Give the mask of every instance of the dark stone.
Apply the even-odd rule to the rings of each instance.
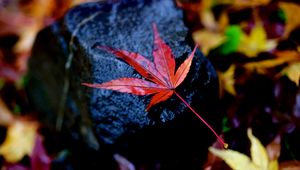
[[[113,151],[125,155],[137,165],[141,167],[152,163],[167,167],[183,167],[188,170],[196,164],[198,169],[200,165],[205,159],[207,148],[215,138],[205,125],[174,95],[170,99],[155,106],[147,113],[145,109],[151,96],[139,96],[101,89],[93,89],[82,86],[81,83],[86,82],[100,83],[123,77],[141,77],[133,68],[113,55],[100,49],[94,48],[95,44],[99,44],[125,50],[137,52],[152,60],[153,34],[151,24],[156,23],[162,39],[171,47],[176,58],[177,65],[181,64],[191,52],[194,46],[188,33],[188,29],[184,23],[182,10],[176,8],[173,0],[126,0],[113,3],[90,3],[79,6],[68,12],[61,22],[56,23],[40,32],[35,43],[33,54],[29,64],[29,82],[27,88],[29,99],[35,109],[42,114],[36,116],[49,126],[60,125],[59,120],[63,117],[63,128],[72,128],[85,134],[87,128],[91,121],[98,141],[105,146],[109,144]],[[220,123],[220,115],[215,112],[215,103],[218,96],[218,83],[215,70],[203,55],[197,50],[190,72],[184,82],[175,90],[209,122],[214,126]],[[66,105],[62,99],[64,95],[64,88],[67,89]],[[58,111],[63,101],[63,112]]]

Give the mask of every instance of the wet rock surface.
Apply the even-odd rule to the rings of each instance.
[[[40,119],[50,126],[60,126],[60,119],[64,128],[73,128],[82,133],[86,133],[85,127],[92,125],[94,133],[100,144],[100,149],[107,147],[111,148],[110,152],[122,154],[139,167],[161,166],[161,169],[175,169],[179,168],[190,169],[194,167],[199,167],[205,158],[207,147],[215,139],[212,134],[175,95],[166,101],[155,106],[147,113],[145,109],[151,96],[139,96],[101,89],[93,89],[82,86],[82,82],[101,83],[123,77],[141,77],[134,69],[108,52],[95,48],[95,45],[102,45],[139,53],[153,61],[152,53],[153,41],[152,23],[156,23],[161,37],[171,48],[176,59],[177,65],[181,64],[192,50],[193,45],[184,22],[182,11],[176,7],[173,0],[135,0],[127,1],[123,0],[113,3],[90,3],[79,6],[68,12],[62,20],[40,32],[36,41],[29,67],[29,81],[27,89],[30,102],[40,114]],[[220,116],[215,111],[214,104],[218,91],[216,74],[213,68],[206,58],[197,50],[190,72],[184,82],[177,88],[177,92],[209,122],[214,126],[219,123]]]

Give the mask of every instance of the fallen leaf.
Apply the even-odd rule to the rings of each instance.
[[[198,30],[200,31],[195,31],[193,34],[193,38],[201,47],[201,49],[204,55],[207,55],[211,49],[213,49],[217,47],[223,43],[226,39],[225,36],[219,33],[206,30]]]
[[[135,94],[136,95],[147,95],[154,94],[146,110],[148,110],[153,106],[170,98],[174,94],[202,121],[207,125],[210,130],[214,133],[220,142],[224,147],[228,147],[224,142],[210,126],[175,90],[185,79],[190,69],[197,45],[187,59],[179,66],[175,73],[175,60],[171,49],[159,36],[157,28],[155,24],[153,24],[154,40],[154,46],[153,51],[154,63],[138,53],[130,52],[123,50],[114,49],[109,47],[98,46],[98,48],[105,50],[112,53],[117,57],[123,60],[133,67],[140,75],[141,75],[148,80],[133,78],[122,78],[99,84],[84,83],[82,84],[89,87],[98,88],[119,91],[119,92]]]
[[[31,154],[35,144],[36,136],[37,125],[36,123],[22,120],[15,120],[8,126],[7,135],[4,142],[3,143],[0,147],[0,154],[4,157],[6,161],[11,163],[15,163],[21,160],[25,155],[29,155]]]
[[[241,41],[238,48],[238,51],[243,53],[250,57],[254,57],[259,53],[265,51],[269,51],[275,48],[276,46],[276,41],[274,40],[268,40],[267,37],[266,33],[263,26],[260,24],[256,24],[252,29],[250,33],[250,35],[243,33],[241,37]]]
[[[202,23],[206,29],[212,30],[216,31],[218,28],[218,23],[215,19],[213,14],[211,10],[203,10],[203,12],[201,12],[200,18]]]
[[[240,8],[254,7],[259,6],[263,6],[269,4],[271,0],[234,0],[234,4],[233,4],[237,9],[237,7]]]
[[[118,154],[114,154],[114,156],[113,156],[116,161],[118,164],[119,170],[135,170],[135,166],[129,161],[124,157]]]
[[[220,85],[221,90],[223,89],[229,93],[230,94],[235,96],[236,95],[235,86],[234,88],[235,81],[234,77],[235,69],[235,65],[231,65],[227,71],[223,72],[218,72],[219,77]],[[221,92],[222,95],[222,91]]]
[[[13,119],[14,119],[11,112],[7,107],[1,98],[0,99],[0,125],[5,126],[10,125],[8,124],[12,123]]]
[[[30,156],[31,168],[33,170],[50,170],[51,162],[52,160],[48,155],[45,149],[43,144],[43,140],[42,136],[38,135],[37,134],[34,146],[32,153],[28,156]]]
[[[225,43],[220,46],[220,53],[224,55],[227,55],[233,52],[237,51],[238,48],[241,41],[242,31],[240,26],[236,25],[230,25],[232,26],[228,26],[225,31],[226,40]]]
[[[299,170],[300,168],[300,162],[295,160],[296,161],[288,161],[281,163],[280,164],[280,170]]]
[[[262,61],[248,63],[244,65],[245,68],[249,70],[254,70],[260,73],[265,73],[266,71],[266,69],[273,68],[275,67],[286,63],[291,64],[300,60],[300,56],[298,52],[296,51],[280,51],[272,53],[275,54],[276,58],[264,60]],[[281,72],[284,74],[287,72],[283,71]],[[292,71],[291,73],[293,73]]]
[[[250,147],[251,154],[251,158],[244,154],[233,150],[222,150],[216,149],[212,147],[209,148],[209,151],[221,158],[234,170],[246,170],[244,169],[251,170],[278,170],[278,164],[277,159],[273,160],[270,161],[266,150],[259,140],[252,134],[252,130],[250,129],[249,128],[247,133],[251,143],[251,149]]]
[[[212,147],[208,150],[217,156],[221,158],[234,170],[246,170],[244,169],[251,170],[259,170],[251,161],[251,159],[247,156],[243,154],[233,150],[219,150]]]
[[[212,153],[213,152],[208,152],[206,162],[203,167],[204,170],[211,170],[218,169],[222,169],[223,165],[223,160],[217,156]],[[224,149],[222,148],[221,148],[218,142],[219,141],[215,141],[212,145],[213,148]]]
[[[271,170],[275,169],[279,169],[279,166],[278,161],[277,161],[280,155],[281,145],[280,146],[281,140],[281,138],[279,134],[273,141],[266,146],[266,148],[270,162],[269,163],[269,169]]]
[[[34,148],[33,149],[31,155],[28,155],[30,160],[30,167],[23,165],[20,163],[13,164],[9,163],[7,163],[4,165],[4,169],[11,170],[50,170],[51,168],[51,162],[52,160],[47,154],[44,147],[43,142],[42,136],[41,136],[38,134],[37,133],[35,140]]]
[[[250,147],[252,161],[256,166],[263,170],[264,169],[268,169],[269,159],[268,160],[268,155],[266,150],[259,140],[252,134],[252,130],[250,128],[247,133],[248,136],[250,140],[251,144],[251,149]]]
[[[149,80],[145,80],[136,78],[122,78],[108,82],[100,84],[96,84],[82,83],[85,85],[90,87],[114,90],[127,93],[131,93],[137,95],[144,95],[155,94],[152,98],[146,110],[148,110],[154,105],[170,98],[173,93],[176,93],[174,89],[179,85],[180,85],[187,75],[189,71],[195,51],[196,51],[196,46],[190,56],[180,65],[175,74],[175,60],[171,50],[169,46],[167,46],[159,36],[156,26],[154,24],[153,28],[154,32],[154,48],[153,52],[154,60],[154,64],[149,60],[143,56],[139,54],[123,50],[119,50],[108,47],[98,47],[114,54],[125,61],[133,67],[144,77]]]
[[[291,64],[282,70],[281,73],[282,75],[286,75],[291,81],[295,82],[297,86],[299,86],[300,72],[300,62],[296,62],[298,63]]]
[[[300,22],[299,18],[300,12],[300,5],[292,2],[279,2],[279,6],[284,12],[286,16],[286,24],[284,34],[284,36],[288,36],[291,31],[297,27],[300,26]]]
[[[18,81],[21,77],[26,72],[27,68],[27,61],[31,53],[31,50],[37,34],[41,29],[49,25],[59,18],[70,8],[75,5],[86,2],[97,1],[95,0],[66,0],[62,1],[58,0],[35,0],[27,1],[13,0],[3,2],[2,4],[0,1],[0,36],[14,35],[18,37],[18,40],[10,51],[15,58],[15,63],[6,64],[0,56],[0,77],[14,82]]]
[[[230,5],[233,7],[231,8],[239,9],[246,8],[250,8],[259,6],[263,6],[269,4],[271,0],[216,0],[214,1],[215,5]]]
[[[281,138],[279,134],[273,141],[266,146],[266,151],[267,149],[268,156],[270,160],[276,160],[278,159],[280,155],[281,145]]]

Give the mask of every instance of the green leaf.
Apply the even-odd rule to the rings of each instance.
[[[228,26],[225,31],[226,40],[224,44],[221,45],[220,49],[220,53],[224,55],[230,54],[231,53],[237,51],[239,45],[241,40],[242,31],[240,27],[241,26],[235,25],[230,25],[232,26]]]

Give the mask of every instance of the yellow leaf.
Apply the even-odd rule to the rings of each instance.
[[[246,68],[249,70],[255,70],[261,73],[264,73],[266,68],[267,69],[272,68],[282,64],[287,63],[298,61],[300,60],[300,56],[298,52],[296,51],[283,51],[274,53],[276,56],[276,58],[272,59],[264,60],[262,61],[249,63],[245,64],[245,68]]]
[[[286,16],[286,25],[284,35],[286,36],[294,29],[300,25],[299,14],[300,16],[300,6],[295,3],[283,2],[279,2],[279,6],[284,12]]]
[[[212,147],[210,147],[209,150],[211,152],[217,156],[221,158],[234,170],[243,170],[247,169],[248,170],[259,170],[251,161],[249,157],[243,154],[233,150],[219,150]]]
[[[253,136],[252,131],[251,129],[248,129],[247,133],[251,143],[251,147],[250,149],[251,153],[251,157],[254,164],[258,167],[263,170],[267,170],[268,169],[268,165],[269,161],[268,156],[266,150],[259,140],[255,137]]]
[[[244,8],[249,7],[260,6],[269,4],[271,0],[236,0],[234,1],[234,5],[235,7]]]
[[[266,32],[261,24],[256,24],[252,29],[250,35],[243,34],[241,38],[241,42],[238,48],[238,51],[242,52],[248,56],[250,57],[254,57],[259,53],[264,51],[268,51],[274,49],[276,46],[276,41],[274,40],[267,40]]]
[[[206,29],[212,30],[216,30],[218,25],[217,24],[217,23],[212,12],[210,11],[212,10],[206,10],[202,12],[201,12],[200,16],[201,22]]]
[[[220,87],[226,91],[230,94],[235,96],[236,94],[235,88],[234,87],[235,81],[234,77],[235,67],[234,65],[231,65],[229,69],[226,72],[222,73],[220,72],[218,73],[220,82]]]
[[[271,0],[215,0],[215,4],[221,4],[228,5],[232,5],[233,8],[245,8],[252,7],[261,6],[269,4]]]
[[[214,48],[215,48],[221,44],[225,41],[225,36],[219,33],[214,32],[206,30],[201,30],[193,33],[193,39],[199,44],[204,55],[207,55],[210,50]]]
[[[279,168],[279,164],[277,160],[272,160],[274,161],[270,161],[269,165],[268,170],[278,170]]]
[[[219,150],[212,147],[209,148],[209,151],[221,158],[234,170],[278,170],[278,164],[277,159],[270,161],[266,150],[258,139],[254,136],[253,135],[251,129],[249,129],[247,133],[251,143],[251,159],[246,155],[233,150]]]
[[[24,27],[19,35],[20,36],[19,40],[14,47],[14,51],[17,53],[20,53],[30,51],[30,50],[32,47],[36,36],[38,32],[42,26],[38,23],[34,23],[27,27]]]
[[[281,74],[283,75],[287,75],[290,80],[296,83],[297,86],[299,86],[300,70],[300,62],[296,62],[298,63],[291,64],[284,69],[282,70]]]
[[[16,120],[9,126],[8,127],[7,135],[5,140],[3,144],[0,147],[0,153],[5,159],[7,161],[11,163],[15,163],[19,161],[26,155],[30,155],[33,149],[35,142],[36,132],[37,128],[37,124],[30,122],[18,120]]]

